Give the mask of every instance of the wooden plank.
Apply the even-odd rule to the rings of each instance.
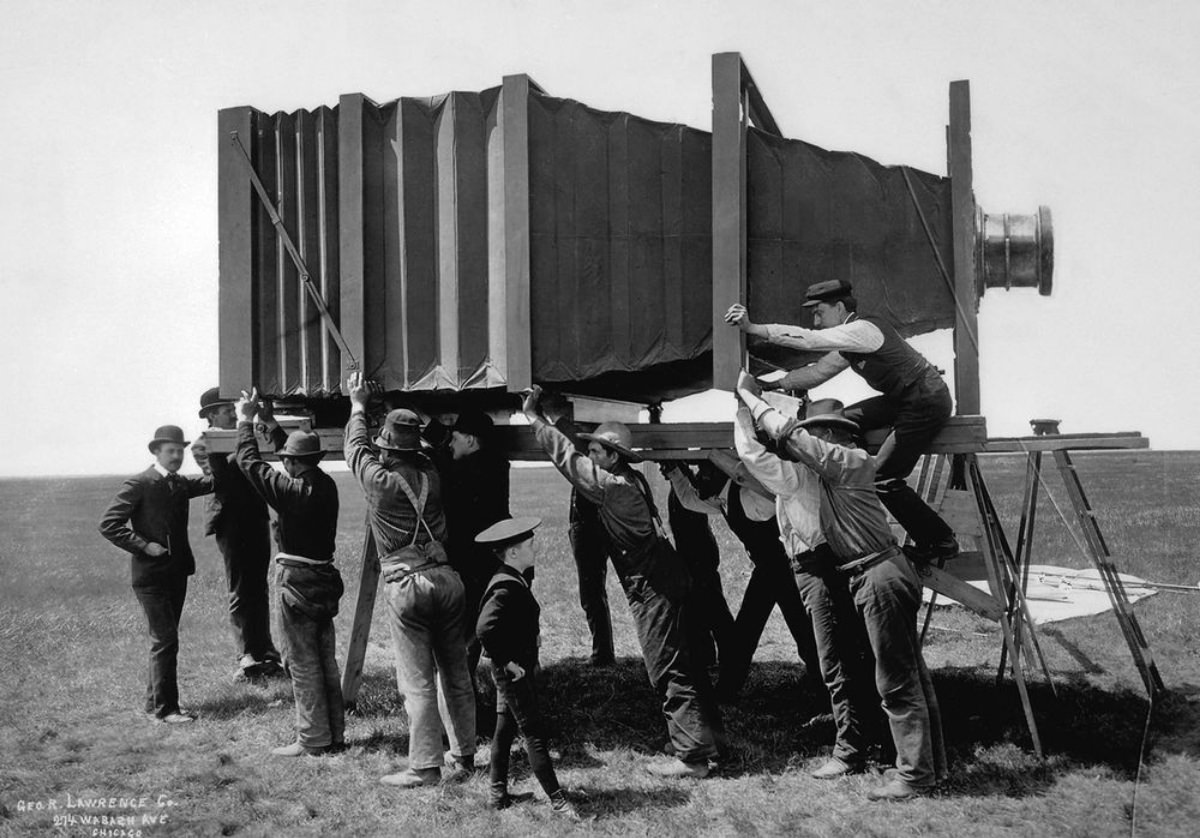
[[[1063,435],[988,439],[984,448],[984,453],[1015,453],[1069,450],[1124,450],[1145,449],[1149,447],[1149,440],[1136,433],[1128,434],[1096,435]]]
[[[305,294],[298,270],[285,245],[283,236],[272,230],[276,246],[276,270],[275,281],[278,304],[275,328],[279,349],[280,393],[291,393],[300,385],[300,334],[301,330],[300,311],[301,301]],[[282,112],[275,114],[275,187],[271,194],[283,226],[294,242],[300,240],[296,233],[298,225],[296,152],[297,148],[295,119],[292,115]]]
[[[339,97],[338,114],[338,147],[337,166],[338,188],[338,255],[340,330],[352,353],[363,362],[366,370],[372,373],[365,356],[365,305],[363,219],[364,210],[362,197],[363,179],[363,143],[362,130],[364,99],[363,94],[347,94]],[[338,383],[344,382],[351,372],[350,358],[342,357]]]
[[[765,132],[778,137],[783,136],[771,112],[766,104],[765,99],[745,64],[742,61],[741,66],[742,83],[745,89],[750,119],[756,127]]]
[[[256,381],[255,372],[253,287],[255,282],[252,233],[256,199],[241,152],[233,145],[231,134],[236,131],[240,143],[249,150],[254,140],[251,107],[222,109],[218,115],[218,184],[219,288],[218,295],[219,387],[223,393],[237,393]]]
[[[947,569],[941,569],[931,565],[914,565],[924,587],[928,588],[961,604],[976,613],[998,623],[1005,613],[1002,605],[994,597],[957,577]]]
[[[344,701],[349,706],[354,705],[361,682],[363,669],[381,571],[377,548],[372,530],[368,523],[365,530],[362,552],[362,566],[354,616],[343,676],[342,688]]]
[[[713,136],[712,159],[712,244],[713,248],[712,315],[713,387],[732,390],[743,362],[744,340],[741,331],[727,325],[723,319],[728,306],[735,302],[746,302],[746,171],[744,127],[742,119],[742,61],[739,53],[718,53],[712,59]]]
[[[459,157],[457,123],[462,97],[451,92],[446,98],[435,124],[435,163],[437,175],[435,204],[437,215],[437,312],[436,321],[438,330],[437,349],[437,364],[450,379],[444,381],[448,386],[456,387],[459,364],[459,331],[460,319],[459,296],[459,224],[462,208],[458,185],[457,165]]]
[[[318,231],[319,253],[316,269],[319,276],[319,287],[331,316],[341,329],[339,257],[338,188],[338,132],[336,115],[329,107],[321,107],[316,113]],[[340,350],[327,329],[322,329],[320,348],[321,368],[319,377],[320,387],[324,393],[335,393],[339,390],[341,370]]]
[[[950,84],[950,117],[947,135],[948,172],[951,182],[951,223],[954,260],[953,270],[956,305],[956,321],[954,331],[956,412],[960,414],[978,414],[981,408],[979,372],[979,355],[977,317],[978,303],[975,256],[976,231],[975,207],[973,187],[969,81],[955,81]]]

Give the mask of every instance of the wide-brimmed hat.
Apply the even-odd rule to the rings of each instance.
[[[798,422],[797,426],[803,428],[822,426],[842,428],[856,434],[860,431],[859,425],[843,415],[841,402],[835,399],[824,399],[811,403],[806,413],[806,418]]]
[[[843,279],[818,282],[806,289],[804,307],[812,307],[824,302],[832,302],[847,297],[852,296],[853,292],[851,284]]]
[[[277,456],[300,459],[317,460],[321,459],[327,453],[322,449],[319,435],[314,432],[301,430],[297,430],[290,433],[283,447],[276,452]]]
[[[483,442],[489,439],[494,428],[494,423],[491,417],[481,411],[467,410],[458,415],[452,427],[452,431],[457,431],[461,433],[474,436]]]
[[[184,432],[179,426],[171,425],[165,425],[159,427],[155,432],[154,437],[150,442],[148,446],[150,451],[154,453],[159,445],[166,443],[173,443],[186,446],[191,443],[184,438]]]
[[[844,408],[844,403],[838,399],[832,398],[824,398],[811,401],[805,406],[805,413],[803,417],[797,417],[804,419],[821,415],[832,414],[841,414]]]
[[[220,394],[219,387],[214,387],[205,391],[200,398],[200,408],[198,414],[199,418],[205,418],[209,411],[226,404],[231,405],[237,404],[235,399],[222,398]]]
[[[497,550],[519,543],[532,537],[535,529],[543,523],[541,518],[532,516],[503,519],[480,532],[475,538],[475,543],[484,544]]]
[[[644,459],[632,449],[632,435],[629,429],[625,424],[615,421],[609,421],[600,424],[593,433],[582,433],[578,435],[581,439],[594,441],[616,452],[632,462],[640,462]]]
[[[377,447],[386,450],[401,451],[416,451],[421,449],[421,422],[419,416],[411,410],[401,408],[392,410],[387,414],[383,427],[372,443]]]

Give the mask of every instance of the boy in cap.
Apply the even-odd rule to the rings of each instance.
[[[335,650],[336,645],[334,621],[343,589],[342,579],[333,564],[339,507],[338,491],[334,480],[318,466],[324,454],[316,433],[299,430],[292,432],[277,453],[284,469],[282,474],[261,458],[254,428],[255,418],[277,427],[271,407],[260,400],[256,390],[244,395],[239,410],[236,463],[254,490],[277,513],[274,529],[277,546],[278,611],[284,635],[287,666],[294,692],[298,739],[291,744],[273,749],[274,756],[295,757],[339,750],[344,747],[344,705]]]
[[[775,345],[823,354],[815,363],[792,371],[770,386],[790,390],[808,390],[825,382],[849,366],[881,395],[848,406],[843,413],[863,431],[890,426],[891,432],[876,456],[875,488],[885,506],[913,540],[923,560],[933,561],[953,558],[959,550],[952,528],[906,484],[906,479],[952,413],[952,401],[947,385],[936,368],[910,346],[886,319],[870,315],[859,316],[851,284],[841,279],[815,283],[807,289],[804,306],[813,310],[813,330],[789,325],[763,325],[750,322],[745,306],[735,303],[725,314],[726,322]]]
[[[497,689],[497,718],[490,759],[490,805],[501,810],[523,798],[508,793],[507,780],[510,749],[518,728],[524,738],[525,748],[533,772],[556,812],[578,820],[578,815],[559,783],[547,749],[544,722],[539,706],[536,678],[538,659],[540,608],[531,590],[535,557],[533,546],[534,531],[542,523],[539,517],[524,517],[500,521],[479,533],[474,541],[494,551],[499,567],[485,587],[475,631],[490,660]]]
[[[197,462],[213,478],[214,490],[206,511],[206,535],[213,535],[224,562],[229,598],[229,615],[239,667],[238,677],[253,679],[281,673],[280,656],[271,639],[268,576],[270,561],[270,542],[267,506],[227,454],[208,454],[202,438],[193,449]],[[233,430],[237,423],[235,400],[223,397],[216,386],[204,392],[200,398],[199,418],[206,420],[210,429]],[[274,448],[284,445],[284,433],[275,425],[271,432]]]
[[[168,425],[158,428],[148,447],[156,461],[146,470],[126,480],[102,516],[98,530],[110,542],[131,554],[132,587],[146,617],[151,642],[145,712],[156,720],[170,724],[193,722],[193,717],[180,711],[177,682],[178,626],[187,591],[188,577],[195,572],[194,558],[188,540],[189,499],[212,492],[212,478],[177,475],[188,443],[180,427]]]

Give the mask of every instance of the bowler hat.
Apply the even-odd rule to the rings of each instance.
[[[475,538],[475,542],[488,545],[496,549],[500,549],[523,541],[533,536],[533,532],[542,522],[541,518],[530,516],[501,520],[480,532]]]
[[[416,451],[421,449],[420,419],[416,413],[407,409],[399,408],[391,411],[387,414],[383,427],[372,443],[377,447],[386,450],[403,451]]]
[[[631,462],[640,462],[644,459],[631,448],[632,440],[631,432],[625,424],[615,421],[609,421],[600,424],[593,433],[581,433],[577,435],[582,439],[595,441],[621,455]]]
[[[848,281],[838,279],[819,282],[808,287],[805,296],[805,301],[802,305],[806,307],[811,307],[823,302],[831,302],[853,295],[852,286]]]
[[[300,459],[314,459],[318,460],[324,456],[326,452],[322,449],[319,435],[310,431],[297,430],[290,433],[283,447],[276,452],[279,457],[288,457]]]
[[[466,411],[459,414],[452,428],[453,431],[474,436],[482,442],[488,439],[494,427],[494,423],[490,416],[480,411]]]
[[[185,446],[190,445],[189,441],[185,440],[183,431],[179,426],[171,425],[165,425],[159,427],[155,432],[154,437],[151,441],[148,446],[151,453],[155,453],[161,444],[169,443],[173,443]]]
[[[231,405],[236,404],[236,400],[230,399],[222,398],[220,394],[219,387],[214,387],[205,391],[200,398],[200,409],[198,413],[200,418],[205,418],[209,411],[226,404]]]

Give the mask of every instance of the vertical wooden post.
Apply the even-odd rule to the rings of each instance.
[[[369,519],[365,524],[365,533],[362,551],[362,565],[354,618],[343,676],[342,688],[344,700],[348,706],[354,704],[361,682],[363,669],[381,571],[377,547]]]
[[[532,383],[530,288],[531,277],[530,232],[529,136],[528,105],[531,81],[528,75],[507,75],[503,79],[499,120],[501,133],[503,177],[503,229],[505,308],[503,313],[506,368],[502,370],[509,391],[514,392],[530,387]]]
[[[370,371],[365,353],[365,278],[363,180],[363,122],[364,98],[362,94],[347,94],[339,97],[338,116],[338,188],[340,303],[340,330],[351,351],[362,362],[364,374]],[[349,358],[342,356],[341,383],[345,382],[350,373]]]
[[[713,388],[732,389],[742,365],[744,342],[742,332],[725,324],[723,316],[730,304],[746,301],[746,191],[745,124],[743,117],[743,63],[739,53],[721,53],[713,55],[712,70],[712,213],[712,312]]]
[[[956,321],[954,331],[956,412],[960,415],[975,415],[980,413],[979,355],[977,317],[979,294],[976,275],[976,215],[973,195],[969,81],[961,80],[950,84],[950,115],[947,136],[948,173],[951,180],[951,218],[954,266],[954,292],[956,300]]]
[[[257,359],[254,341],[254,265],[252,232],[256,199],[240,151],[233,145],[232,132],[237,132],[239,141],[252,153],[254,143],[253,128],[254,115],[250,107],[222,109],[218,116],[219,136],[218,140],[219,304],[219,385],[221,393],[234,394],[256,382],[254,363]]]

